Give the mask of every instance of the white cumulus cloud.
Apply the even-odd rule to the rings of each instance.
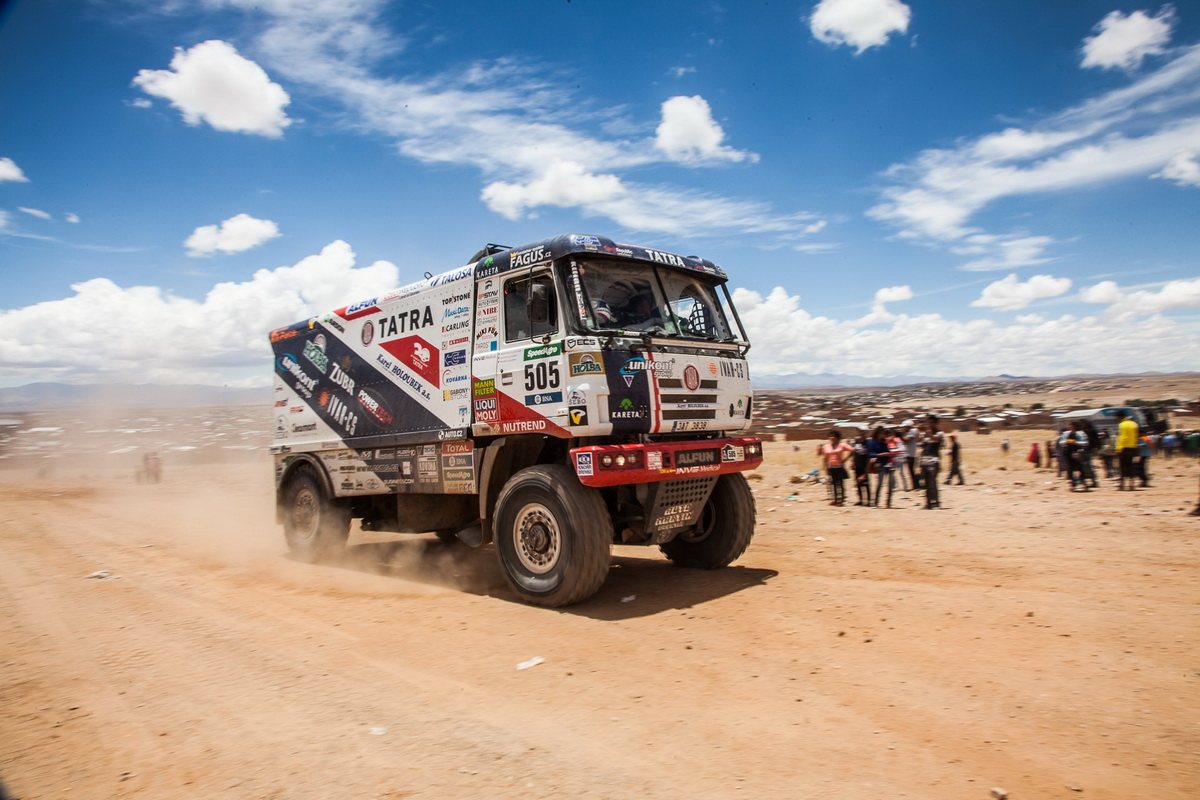
[[[283,130],[292,122],[283,110],[290,102],[289,95],[281,86],[273,82],[258,64],[241,56],[233,46],[221,40],[208,40],[186,50],[177,48],[168,70],[140,70],[132,83],[148,94],[166,99],[181,112],[186,123],[193,126],[205,121],[216,130],[254,134],[274,138],[282,136]]]
[[[10,378],[39,380],[159,382],[168,383],[219,383],[236,377],[257,377],[266,385],[271,372],[268,331],[359,299],[376,295],[398,285],[398,269],[391,262],[379,261],[364,267],[355,267],[355,254],[346,242],[336,241],[293,265],[259,270],[247,281],[218,283],[200,300],[179,297],[154,286],[123,287],[107,278],[95,278],[72,285],[71,296],[0,312],[0,367]],[[71,326],[62,326],[63,319],[74,320]]]
[[[13,182],[28,182],[28,178],[24,174],[20,167],[10,158],[6,157],[0,157],[0,182],[10,181]]]
[[[1126,319],[1134,315],[1156,314],[1170,310],[1188,308],[1200,308],[1200,278],[1169,281],[1163,284],[1155,291],[1147,289],[1122,288],[1114,281],[1103,281],[1080,292],[1080,298],[1083,302],[1108,305],[1110,314]]]
[[[49,220],[53,217],[50,213],[40,209],[28,207],[18,207],[18,210],[30,216],[45,220]]]
[[[184,243],[190,257],[206,257],[218,252],[230,254],[241,252],[254,248],[280,235],[278,227],[274,221],[255,218],[245,213],[241,213],[223,221],[220,225],[209,225],[197,227]]]
[[[66,212],[64,215],[64,219],[69,223],[76,224],[80,222],[80,217],[76,213],[70,212]]]
[[[588,173],[581,164],[570,161],[554,161],[538,177],[525,184],[498,181],[485,186],[481,193],[481,197],[489,208],[510,219],[519,219],[531,208],[542,205],[591,207],[624,195],[626,191],[619,178],[613,175],[596,175]]]
[[[1071,370],[1095,372],[1175,371],[1194,368],[1194,353],[1200,351],[1200,329],[1195,324],[1158,315],[1132,317],[1118,325],[1105,314],[1081,316],[1066,314],[1052,319],[1026,314],[1008,324],[987,318],[952,320],[938,314],[896,315],[884,326],[863,326],[860,320],[839,320],[811,313],[802,307],[799,297],[778,286],[767,295],[740,288],[732,294],[751,339],[761,345],[750,350],[751,367],[757,381],[769,385],[772,379],[789,375],[830,373],[876,376],[928,375],[946,377],[1000,374],[1055,375]]]
[[[821,0],[809,19],[810,30],[818,40],[831,45],[845,45],[854,47],[859,54],[871,47],[884,45],[893,33],[904,34],[907,30],[911,16],[911,8],[899,0]]]
[[[1035,300],[1059,296],[1070,290],[1073,281],[1067,278],[1059,278],[1049,275],[1034,275],[1024,282],[1020,281],[1016,272],[986,286],[979,297],[970,304],[975,307],[992,308],[1009,311],[1024,308]]]
[[[656,130],[655,146],[672,160],[684,162],[710,160],[725,160],[737,162],[748,159],[756,162],[758,155],[729,148],[722,144],[725,134],[722,128],[713,118],[710,106],[704,97],[698,96],[676,96],[664,101],[661,107],[661,122]]]
[[[1185,187],[1191,186],[1200,187],[1200,165],[1197,161],[1196,152],[1179,152],[1159,172],[1155,173],[1152,177],[1168,180]]]
[[[1085,39],[1082,49],[1082,66],[1109,69],[1117,68],[1129,70],[1136,69],[1146,57],[1163,53],[1170,38],[1175,21],[1174,9],[1170,6],[1164,6],[1155,17],[1150,17],[1144,11],[1138,10],[1126,15],[1119,11],[1112,11],[1096,25],[1096,34]]]

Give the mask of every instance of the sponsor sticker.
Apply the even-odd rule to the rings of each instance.
[[[561,351],[561,343],[554,343],[552,344],[529,348],[525,348],[524,353],[524,360],[527,361],[560,355]]]
[[[562,391],[556,391],[554,392],[547,392],[525,395],[525,405],[530,406],[535,406],[553,403],[562,403]]]
[[[576,463],[576,471],[579,476],[594,476],[593,453],[584,452],[582,453],[577,453],[575,457]]]
[[[573,406],[569,408],[569,421],[571,426],[586,426],[588,422],[587,408],[583,406]]]
[[[662,469],[663,460],[661,451],[653,450],[647,452],[646,457],[647,468],[652,471],[658,471]]]
[[[467,360],[465,349],[460,349],[443,353],[443,367],[450,367],[465,364]]]
[[[382,347],[406,367],[410,368],[425,382],[436,387],[440,386],[438,363],[439,353],[438,348],[419,336],[412,335],[381,343]]]
[[[329,361],[325,351],[327,343],[325,335],[318,333],[313,339],[305,342],[302,354],[304,358],[314,365],[324,375],[327,371]]]
[[[597,375],[604,374],[604,367],[602,362],[592,353],[585,352],[583,353],[568,353],[569,372],[571,376],[590,375]]]
[[[587,402],[586,394],[582,391],[573,389],[567,393],[567,404],[571,406],[585,406]]]
[[[719,454],[717,450],[713,449],[704,449],[702,450],[682,450],[675,453],[675,465],[678,467],[686,467],[716,464],[719,460]]]
[[[732,444],[726,444],[721,451],[721,457],[723,462],[740,462],[745,460],[744,448],[740,446],[736,446]]]
[[[474,397],[486,397],[494,395],[496,392],[495,381],[492,377],[487,379],[475,380],[473,386],[473,393]]]

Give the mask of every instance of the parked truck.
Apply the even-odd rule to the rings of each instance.
[[[442,541],[479,547],[493,542],[506,578],[523,601],[557,607],[589,598],[606,579],[612,543],[658,546],[676,565],[708,569],[725,567],[745,552],[755,529],[755,504],[744,472],[762,464],[761,440],[743,434],[751,424],[753,397],[746,357],[750,345],[726,287],[726,273],[711,261],[586,235],[563,235],[518,248],[487,245],[464,266],[271,332],[274,359],[274,459],[278,518],[292,553],[312,561],[345,548],[352,518],[366,531],[435,532]]]

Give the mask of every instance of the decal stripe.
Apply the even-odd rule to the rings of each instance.
[[[659,382],[657,374],[652,372],[647,374],[647,379],[652,387],[652,399],[650,413],[653,423],[650,433],[658,433],[662,426],[663,416],[659,413],[661,406],[659,391]],[[646,356],[648,361],[654,362],[654,353],[651,351],[647,351]]]

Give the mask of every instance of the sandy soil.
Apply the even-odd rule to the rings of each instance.
[[[37,479],[14,471],[0,476],[0,777],[21,798],[358,798],[553,797],[987,798],[999,786],[1013,798],[1191,798],[1200,775],[1199,518],[1185,516],[1196,502],[1198,464],[1182,460],[1155,463],[1153,489],[1076,494],[1020,458],[1035,432],[1019,432],[1006,459],[995,436],[967,441],[968,486],[943,488],[946,510],[926,511],[901,492],[895,509],[829,508],[822,486],[788,482],[815,462],[788,444],[773,444],[755,487],[761,526],[747,554],[729,569],[708,573],[673,568],[653,550],[617,547],[608,582],[597,597],[575,608],[552,612],[518,604],[505,587],[492,551],[444,546],[428,535],[361,547],[345,565],[304,565],[287,559],[273,515],[268,461],[211,466],[167,464],[164,484],[140,487],[123,477]],[[537,655],[545,662],[521,671],[516,665]]]

